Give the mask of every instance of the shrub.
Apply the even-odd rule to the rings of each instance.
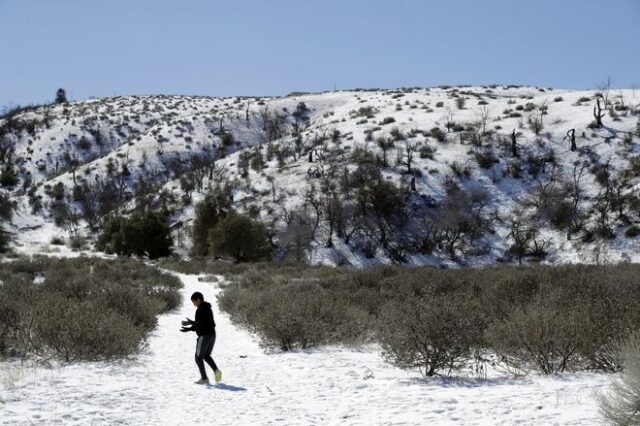
[[[549,219],[552,225],[556,228],[560,230],[566,229],[570,227],[574,214],[574,210],[572,205],[570,201],[562,200],[555,200],[554,204],[549,206],[550,209],[549,214]]]
[[[54,200],[59,201],[63,200],[65,194],[65,190],[63,182],[59,182],[53,186],[53,189],[51,194],[54,199]]]
[[[530,130],[534,132],[537,135],[542,131],[544,127],[542,119],[537,117],[531,116],[528,119],[528,123]]]
[[[551,374],[564,371],[571,366],[584,342],[580,340],[583,335],[580,331],[582,326],[578,312],[570,310],[563,310],[549,305],[548,300],[538,296],[533,302],[515,309],[504,319],[495,321],[488,329],[488,340],[491,346],[506,364],[524,371],[533,368],[538,370],[545,374]]]
[[[67,298],[56,295],[49,295],[41,299],[37,306],[39,314],[45,317],[48,321],[38,321],[35,330],[40,340],[39,343],[67,362],[82,360],[105,360],[121,358],[136,352],[145,334],[145,329],[136,327],[127,317],[114,311],[99,309],[99,316],[95,302],[85,301],[70,303]]]
[[[230,187],[226,186],[218,186],[212,189],[205,197],[202,201],[195,206],[195,215],[192,227],[192,245],[191,254],[195,256],[207,256],[209,249],[209,245],[208,241],[209,231],[224,217],[231,208],[231,201],[232,195]]]
[[[7,164],[2,170],[0,174],[0,186],[5,187],[9,187],[14,186],[18,184],[19,180],[12,167]]]
[[[385,117],[380,123],[382,125],[391,124],[389,123],[394,123],[396,121],[394,117],[388,116],[389,117]]]
[[[632,225],[625,230],[625,236],[629,238],[633,238],[639,235],[640,235],[640,227],[636,225]]]
[[[229,147],[233,145],[234,145],[235,141],[234,135],[232,133],[228,132],[224,132],[221,136],[221,142],[224,148],[225,147]]]
[[[612,351],[612,342],[629,334],[640,322],[640,308],[636,302],[640,296],[640,287],[634,278],[640,271],[639,265],[623,264],[612,266],[540,266],[476,268],[449,270],[424,267],[414,268],[383,266],[356,271],[342,268],[265,264],[251,266],[198,260],[195,270],[179,262],[179,270],[205,271],[232,275],[232,283],[225,287],[220,299],[220,307],[231,315],[232,320],[259,334],[265,346],[286,349],[323,344],[361,342],[375,338],[382,344],[387,361],[404,368],[418,368],[425,374],[446,374],[472,360],[478,352],[487,349],[499,355],[506,365],[523,370],[533,369],[548,373],[570,370],[597,370],[618,371],[620,363]],[[80,288],[73,285],[66,292],[76,293]],[[314,324],[314,317],[323,325]]]
[[[66,91],[62,88],[59,88],[56,93],[55,99],[55,103],[58,104],[62,104],[67,103]]]
[[[425,159],[433,159],[436,151],[436,148],[430,146],[425,144],[426,145],[422,145],[419,149],[419,154],[420,158]]]
[[[490,151],[486,151],[484,152],[476,153],[475,156],[476,161],[481,168],[485,169],[489,169],[495,164],[499,162],[498,158]]]
[[[140,256],[147,255],[152,259],[170,255],[172,242],[169,226],[165,217],[155,212],[137,213],[128,218],[112,218],[105,226],[101,234],[96,241],[96,249],[120,255],[135,255]]]
[[[91,148],[91,143],[87,137],[83,136],[78,140],[77,144],[76,142],[76,147],[81,150],[90,150]]]
[[[628,426],[640,424],[640,410],[637,409],[640,405],[640,332],[635,332],[629,336],[626,340],[618,344],[617,351],[625,367],[620,376],[612,379],[610,391],[606,394],[600,394],[598,399],[599,405],[599,411],[607,424],[622,426]]]
[[[13,211],[15,207],[13,202],[11,200],[9,194],[0,194],[0,220],[4,219],[5,220],[10,220],[13,216]]]
[[[9,234],[5,231],[1,225],[0,226],[0,253],[6,253],[9,249],[9,245],[11,241]]]
[[[145,335],[155,327],[157,314],[176,307],[180,302],[180,294],[176,291],[181,282],[174,276],[160,272],[139,262],[127,260],[109,261],[89,258],[61,259],[35,257],[31,259],[18,259],[11,263],[0,265],[0,280],[3,284],[0,288],[0,355],[6,354],[24,357],[32,355],[54,356],[68,362],[82,360],[107,360],[129,356],[137,352],[143,342]]]
[[[438,141],[440,142],[444,142],[446,138],[446,136],[444,132],[438,127],[434,127],[429,131],[429,136],[433,137],[434,138]]]
[[[87,239],[84,236],[80,235],[72,235],[69,239],[69,246],[72,250],[77,251],[81,250],[85,248],[87,243]]]
[[[65,241],[63,237],[57,236],[51,237],[50,244],[55,245],[64,245],[65,243]]]
[[[270,259],[272,254],[272,248],[269,241],[266,229],[261,223],[256,222],[245,216],[237,213],[231,212],[214,227],[209,231],[209,252],[215,255],[232,257],[237,262],[250,262]]]
[[[260,273],[256,269],[246,273],[241,280],[228,286],[219,299],[221,309],[230,313],[235,320],[259,336],[262,346],[279,348],[284,351],[300,348],[304,349],[322,344],[351,342],[357,340],[364,333],[366,316],[359,309],[348,306],[345,300],[321,287],[316,280],[303,278],[289,279],[277,282],[268,274]]]
[[[482,330],[480,322],[468,300],[461,296],[453,295],[431,295],[390,303],[384,308],[381,315],[379,336],[385,359],[392,364],[401,368],[418,369],[426,376],[450,372],[459,368],[471,357],[472,347],[480,341]]]

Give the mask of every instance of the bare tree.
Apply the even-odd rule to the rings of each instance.
[[[398,148],[397,155],[397,165],[407,166],[407,173],[410,174],[412,173],[412,166],[418,146],[418,144],[416,143],[405,139],[403,148]]]
[[[387,152],[394,146],[394,142],[390,139],[382,136],[377,139],[377,144],[380,149],[381,149],[382,153],[382,163],[384,167],[388,167],[388,161]]]
[[[606,113],[602,111],[601,100],[603,100],[604,99],[602,95],[598,94],[596,98],[596,103],[593,110],[593,115],[596,121],[596,126],[599,128],[603,126],[602,119]]]
[[[537,135],[542,131],[543,127],[542,116],[538,116],[532,113],[529,117],[528,120],[529,128]]]
[[[598,85],[597,88],[599,92],[599,94],[602,99],[604,104],[603,107],[607,108],[610,102],[609,95],[610,97],[611,82],[611,78],[609,77],[608,76],[606,81]]]
[[[575,134],[575,129],[570,129],[567,133],[565,137],[565,139],[569,138],[571,143],[571,151],[576,151],[577,147],[576,145]]]
[[[245,118],[246,122],[249,122],[249,114],[250,108],[252,101],[250,97],[247,101],[245,113]]]
[[[482,105],[479,110],[480,116],[480,120],[482,124],[482,133],[485,134],[486,132],[486,125],[488,121],[489,117],[489,110],[487,105]]]
[[[584,189],[582,185],[582,181],[585,171],[587,168],[587,163],[583,162],[583,163],[576,162],[573,168],[571,178],[572,179],[565,184],[566,191],[571,201],[570,222],[567,232],[567,240],[570,240],[572,234],[583,228],[584,218],[580,208],[580,204],[584,198]]]
[[[450,132],[452,127],[454,123],[454,119],[453,121],[454,116],[453,112],[450,106],[448,104],[446,108],[445,124],[446,128],[447,128],[447,132]]]
[[[323,201],[315,185],[311,184],[305,193],[304,199],[305,205],[313,211],[314,215],[313,221],[311,229],[311,236],[312,240],[315,240],[315,236],[322,216],[323,205]]]
[[[520,214],[511,214],[506,220],[509,230],[508,238],[512,241],[512,243],[507,252],[518,260],[518,264],[522,264],[523,259],[533,253],[532,245],[537,238],[539,231],[532,221],[524,217]]]
[[[10,163],[12,159],[14,152],[14,144],[12,139],[7,135],[2,135],[0,138],[0,164]]]

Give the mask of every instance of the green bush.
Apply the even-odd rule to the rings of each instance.
[[[3,228],[1,224],[0,225],[0,253],[5,253],[9,251],[10,244],[11,240],[9,233],[6,232]]]
[[[5,187],[11,187],[17,185],[19,181],[19,179],[14,170],[11,166],[5,166],[0,173],[0,186]]]
[[[433,137],[434,138],[438,141],[440,142],[444,142],[446,140],[446,136],[444,132],[438,127],[434,127],[429,131],[429,136]]]
[[[225,218],[219,221],[215,227],[210,230],[209,235],[209,252],[218,256],[227,256],[232,258],[237,262],[251,262],[270,259],[272,255],[272,248],[264,225],[238,213],[229,213]]]
[[[476,161],[481,168],[486,169],[490,168],[495,164],[499,162],[499,160],[493,153],[489,151],[481,152],[475,154]]]
[[[419,149],[419,154],[420,158],[425,159],[429,159],[433,160],[434,159],[434,155],[437,149],[428,145],[422,145]]]
[[[191,254],[194,256],[207,256],[209,253],[209,241],[208,243],[209,232],[227,213],[231,208],[231,202],[232,194],[229,186],[217,186],[210,191],[201,202],[195,206],[195,214],[192,229],[192,245]]]
[[[632,225],[626,229],[625,232],[625,236],[629,238],[634,238],[639,235],[640,235],[640,227],[636,225]]]
[[[166,218],[158,213],[150,212],[141,214],[137,213],[128,218],[112,218],[105,226],[101,234],[96,241],[96,249],[120,255],[133,255],[142,256],[147,255],[152,259],[169,256],[172,243],[170,231]]]

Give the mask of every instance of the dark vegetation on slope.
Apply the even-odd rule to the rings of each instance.
[[[180,301],[179,288],[181,284],[177,278],[134,260],[104,260],[93,258],[61,259],[42,257],[24,258],[0,264],[0,356],[21,357],[54,357],[66,362],[82,361],[111,360],[135,355],[143,344],[147,333],[155,327],[158,315],[177,306]]]
[[[33,213],[47,216],[68,233],[94,235],[122,216],[160,212],[168,218],[179,216],[192,202],[193,194],[216,192],[215,184],[250,195],[225,201],[229,208],[263,224],[275,257],[305,260],[313,249],[335,248],[334,264],[349,263],[344,253],[350,250],[366,258],[385,258],[403,264],[416,255],[467,264],[467,260],[515,262],[536,261],[559,249],[547,230],[563,234],[578,251],[598,240],[605,246],[615,238],[636,238],[640,200],[633,181],[638,177],[637,139],[640,135],[640,119],[635,130],[627,125],[640,114],[640,108],[615,95],[608,86],[574,104],[586,116],[596,120],[585,128],[544,130],[564,119],[553,110],[566,101],[558,96],[550,103],[531,94],[509,94],[508,109],[489,111],[487,105],[496,98],[493,85],[477,89],[441,87],[449,101],[433,102],[429,88],[380,91],[379,98],[397,104],[397,112],[406,109],[442,114],[431,128],[413,128],[382,113],[355,90],[354,95],[360,106],[341,119],[330,110],[316,111],[293,99],[288,107],[269,108],[270,99],[236,97],[221,100],[215,108],[203,108],[193,97],[119,97],[69,104],[63,91],[57,92],[55,104],[7,111],[0,124],[0,182],[13,198],[27,197]],[[526,193],[514,199],[513,213],[497,211],[490,185],[478,184],[478,174],[489,176],[493,185],[522,185]],[[307,171],[302,177],[305,189],[296,205],[287,205],[293,189],[279,185],[275,177],[294,166]],[[35,161],[37,152],[28,146],[50,128],[74,128],[46,147],[46,158]],[[193,224],[194,252],[202,256],[209,250],[209,226],[199,229]],[[612,165],[596,151],[601,144],[614,145],[629,167]],[[147,157],[133,160],[124,149],[142,142],[156,149]],[[455,146],[465,146],[466,155],[455,161],[444,160],[440,154]],[[574,165],[563,162],[561,156],[570,148],[578,158]],[[249,147],[242,133],[244,124],[255,132]],[[343,121],[356,120],[354,132],[338,129]],[[219,160],[239,150],[238,156],[226,167]],[[66,173],[74,177],[52,185],[47,181]],[[473,110],[477,118],[459,118],[459,111]],[[608,127],[624,119],[626,132]],[[174,180],[180,191],[160,187],[168,181]],[[97,168],[92,162],[108,155],[108,163]],[[189,235],[189,218],[179,232]],[[314,121],[315,115],[324,115],[321,128]],[[175,114],[191,110],[190,120]],[[196,123],[207,129],[196,137]],[[181,148],[167,152],[168,142]],[[402,101],[423,90],[421,97]],[[141,251],[127,248],[122,253]],[[265,190],[265,178],[272,188]]]

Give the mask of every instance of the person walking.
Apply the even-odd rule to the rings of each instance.
[[[222,373],[218,368],[211,355],[216,340],[215,323],[210,303],[205,301],[201,292],[194,292],[190,299],[196,308],[195,321],[188,318],[182,322],[182,327],[180,331],[185,332],[195,331],[198,337],[196,347],[195,358],[201,377],[195,384],[209,384],[209,380],[207,376],[204,363],[206,362],[214,371],[215,382],[219,382],[222,377]]]

